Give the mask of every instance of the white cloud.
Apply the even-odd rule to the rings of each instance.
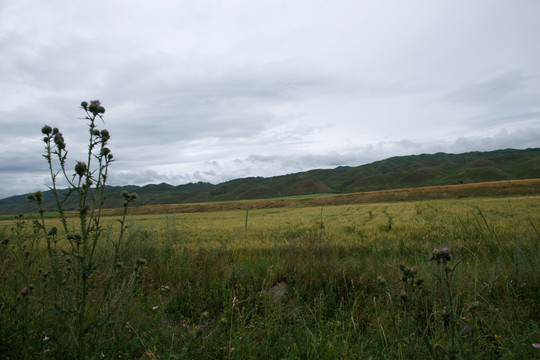
[[[516,3],[488,0],[443,3],[424,0],[386,2],[273,0],[264,1],[155,1],[150,5],[144,1],[96,1],[90,5],[66,0],[47,1],[0,2],[0,124],[5,132],[0,148],[0,181],[3,185],[2,196],[34,190],[16,179],[43,167],[39,129],[46,123],[58,127],[64,132],[73,161],[84,155],[86,132],[77,107],[81,100],[101,99],[107,109],[105,127],[112,132],[111,147],[117,159],[109,179],[116,184],[129,183],[208,181],[218,182],[237,177],[275,175],[314,168],[356,165],[391,156],[425,152],[486,150],[501,147],[538,147],[540,88],[540,49],[537,45],[539,2],[527,0]]]

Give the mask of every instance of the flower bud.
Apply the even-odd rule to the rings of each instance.
[[[75,167],[75,171],[77,175],[82,176],[84,175],[87,170],[87,167],[85,163],[83,162],[77,162],[76,166]]]
[[[404,302],[406,302],[408,300],[408,296],[405,290],[406,289],[402,289],[400,293],[400,299]]]
[[[43,199],[43,193],[40,191],[38,191],[34,193],[34,198],[35,196],[36,201],[41,202]]]
[[[42,134],[48,135],[52,132],[52,128],[50,126],[46,125],[41,129]]]
[[[84,102],[81,102],[81,106],[83,109],[87,110],[88,104],[86,101],[82,101]]]
[[[105,108],[103,106],[99,106],[97,110],[97,112],[102,114],[105,113]]]
[[[105,142],[110,139],[110,134],[107,129],[102,129],[100,133],[102,138],[102,141]]]
[[[92,132],[92,133],[94,136],[98,136],[100,135],[100,131],[98,129],[94,129]]]

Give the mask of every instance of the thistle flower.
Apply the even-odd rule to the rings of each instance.
[[[65,144],[64,140],[63,135],[61,132],[57,131],[55,132],[54,133],[54,142],[60,150],[65,148]],[[57,130],[59,129],[54,129]]]
[[[82,176],[84,175],[87,170],[87,165],[84,163],[86,162],[77,162],[77,164],[75,166],[75,171],[77,175]]]
[[[100,133],[102,140],[103,143],[105,143],[110,139],[110,135],[107,129],[102,129]]]
[[[95,114],[97,114],[101,103],[100,102],[99,100],[92,100],[88,108],[89,111]]]
[[[96,115],[100,113],[102,113],[101,114],[105,112],[105,109],[102,105],[101,107],[101,102],[98,100],[92,100],[90,103],[89,107],[88,105],[88,110]]]
[[[434,260],[438,262],[438,263],[443,262],[445,263],[451,260],[451,256],[450,254],[451,252],[450,248],[446,247],[443,248],[441,252],[436,246],[433,250],[433,254],[431,259],[430,260],[430,261]]]
[[[50,126],[46,125],[41,129],[41,132],[46,135],[50,135],[51,131],[52,133],[52,128]]]

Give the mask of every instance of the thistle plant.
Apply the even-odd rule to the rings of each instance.
[[[59,230],[55,227],[48,228],[44,218],[43,195],[40,191],[26,196],[37,203],[41,220],[34,225],[41,230],[46,240],[46,248],[52,277],[51,284],[55,297],[54,312],[61,323],[67,327],[66,332],[72,335],[78,358],[83,358],[87,352],[86,337],[89,331],[104,325],[109,321],[114,302],[120,297],[114,293],[122,290],[115,284],[123,236],[127,227],[126,220],[128,205],[137,198],[136,194],[123,192],[124,205],[118,238],[112,241],[113,249],[113,260],[110,269],[98,269],[108,275],[104,283],[98,283],[95,275],[98,271],[96,248],[104,236],[105,230],[102,224],[101,216],[106,197],[105,191],[109,168],[115,159],[108,146],[110,135],[108,129],[98,129],[99,122],[104,123],[103,116],[105,109],[97,99],[88,103],[83,101],[80,106],[85,113],[84,119],[88,122],[88,150],[86,159],[77,161],[70,172],[67,159],[68,153],[64,135],[59,129],[46,125],[41,129],[45,146],[44,158],[47,162],[52,183],[50,187],[63,229]],[[65,208],[66,201],[72,198],[76,199],[78,220],[76,227],[68,224]],[[103,287],[103,294],[101,299],[92,298],[92,301],[101,304],[98,312],[88,310],[90,292],[98,286]],[[68,184],[68,190],[59,190],[58,185],[61,178]]]

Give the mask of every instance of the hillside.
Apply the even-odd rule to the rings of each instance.
[[[507,149],[488,152],[472,152],[460,154],[438,153],[395,157],[356,167],[338,167],[334,169],[320,169],[269,178],[255,177],[232,180],[216,185],[201,182],[175,186],[163,183],[158,185],[109,187],[108,192],[109,196],[105,204],[107,208],[121,207],[122,201],[120,195],[121,191],[136,192],[139,196],[136,205],[178,204],[236,200],[259,199],[327,193],[350,193],[444,185],[465,184],[492,181],[540,178],[540,148],[521,150]],[[19,195],[0,200],[0,214],[6,214],[22,212],[35,212],[35,204],[28,202],[25,195]],[[44,193],[45,210],[53,210],[52,193],[48,191]],[[75,203],[66,203],[66,209],[75,208]]]

